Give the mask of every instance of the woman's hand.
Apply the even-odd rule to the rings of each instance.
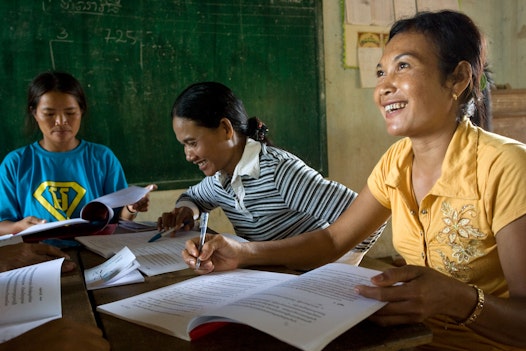
[[[215,271],[225,271],[235,269],[239,267],[239,257],[244,247],[243,243],[225,237],[219,234],[207,234],[200,254],[198,249],[199,243],[199,237],[186,241],[185,248],[182,252],[182,256],[184,260],[190,268],[195,269],[197,257],[201,260],[200,269],[195,271],[199,274],[206,274]]]
[[[134,204],[129,204],[124,207],[121,212],[121,218],[127,220],[133,220],[139,212],[147,212],[149,207],[149,192],[146,195]],[[156,184],[151,184],[145,187],[150,191],[154,191],[158,189]]]
[[[446,276],[435,270],[425,267],[408,265],[401,267],[388,269],[382,273],[372,278],[371,282],[376,286],[357,286],[356,290],[362,296],[389,303],[369,318],[382,326],[421,322],[432,316],[439,314],[448,315],[458,321],[464,320],[471,312],[476,302],[476,292],[474,288],[455,279]]]
[[[140,200],[133,204],[127,205],[128,209],[130,209],[136,212],[144,212],[148,211],[149,203],[149,193],[142,198]],[[153,191],[157,190],[157,185],[155,184],[151,184],[147,186],[146,187],[144,187],[149,189],[149,191]]]
[[[64,257],[66,259],[62,265],[62,272],[66,272],[71,271],[76,268],[76,264],[68,259],[71,257],[59,249],[53,246],[41,243],[18,243],[0,247],[0,272],[18,268],[47,261],[53,259]]]
[[[182,230],[187,231],[191,230],[194,226],[194,214],[192,210],[188,207],[178,207],[180,208],[175,208],[170,212],[161,213],[163,214],[158,219],[157,226],[159,230],[167,230],[173,228],[177,230]]]

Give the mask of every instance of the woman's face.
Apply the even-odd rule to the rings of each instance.
[[[36,108],[32,113],[43,135],[43,139],[40,146],[49,151],[58,152],[69,151],[76,147],[78,143],[76,136],[80,128],[82,113],[83,112],[74,96],[69,94],[53,91],[42,95]]]
[[[382,57],[377,67],[377,83],[374,94],[375,102],[379,108],[386,122],[388,133],[397,136],[422,137],[447,128],[451,128],[451,123],[456,123],[456,112],[452,97],[453,93],[451,83],[443,78],[439,69],[438,57],[434,46],[423,34],[415,32],[406,32],[395,35],[386,46]]]
[[[177,139],[184,147],[185,156],[187,161],[196,164],[203,173],[207,176],[211,176],[220,170],[232,175],[238,160],[234,160],[232,131],[227,119],[223,119],[219,127],[214,129],[200,126],[191,120],[186,118],[175,117],[173,120],[173,129]]]

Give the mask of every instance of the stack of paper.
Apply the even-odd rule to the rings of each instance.
[[[84,275],[87,289],[90,290],[98,289],[112,286],[129,284],[133,283],[144,282],[144,278],[138,270],[140,265],[137,261],[135,255],[126,247],[124,247],[112,257],[100,265],[85,270]]]
[[[61,299],[61,287],[60,282],[61,268],[64,258],[53,260],[0,273],[0,317],[0,343],[4,342],[52,320],[62,318]]]

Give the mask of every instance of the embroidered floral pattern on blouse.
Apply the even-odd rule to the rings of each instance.
[[[448,202],[444,202],[441,207],[445,226],[440,232],[437,238],[441,242],[447,244],[451,249],[450,255],[438,249],[438,251],[442,259],[443,267],[441,270],[458,279],[464,280],[469,279],[468,274],[470,269],[469,264],[473,258],[482,256],[484,252],[480,249],[481,245],[480,240],[486,238],[486,235],[472,226],[472,218],[476,218],[476,211],[474,205],[463,205],[460,210],[454,209]]]

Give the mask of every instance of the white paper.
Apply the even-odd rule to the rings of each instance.
[[[391,26],[394,22],[394,11],[393,0],[371,0],[372,5],[371,8],[371,24],[379,26]]]
[[[90,204],[100,202],[108,207],[109,214],[108,221],[113,217],[113,208],[116,208],[135,203],[145,196],[150,191],[148,188],[133,186],[129,187],[100,197],[90,202],[84,206],[83,211]],[[50,222],[34,225],[14,235],[17,236],[21,236],[40,232],[42,231],[56,228],[74,224],[89,223],[88,220],[80,218],[69,219],[60,221]],[[82,210],[81,215],[82,217]]]
[[[346,20],[348,24],[359,25],[368,25],[372,22],[371,13],[371,4],[369,1],[357,0],[345,0],[345,6]]]
[[[135,203],[149,193],[150,189],[146,187],[130,186],[121,190],[99,197],[91,202],[100,202],[106,205],[111,208],[116,208]]]
[[[376,68],[379,61],[382,55],[383,49],[379,47],[358,47],[359,71],[360,69],[361,86],[364,88],[375,88],[377,80],[376,73]]]
[[[53,260],[0,273],[0,316],[0,343],[8,340],[24,333],[49,321],[62,317],[61,302],[61,286],[60,280],[61,268],[64,258]]]
[[[338,263],[332,263],[299,276],[261,271],[241,270],[213,273],[119,301],[99,306],[96,310],[190,341],[189,331],[201,324],[219,320],[223,321],[227,320],[247,324],[303,350],[320,350],[332,340],[386,304],[380,301],[365,298],[355,294],[353,287],[358,284],[370,284],[370,278],[380,272],[374,270]]]
[[[394,0],[394,9],[395,19],[397,20],[414,16],[417,12],[415,0]]]
[[[132,273],[141,265],[137,261],[135,255],[126,247],[124,247],[108,260],[97,266],[85,270],[84,274],[86,285],[88,290],[98,289],[111,286],[126,284],[132,282],[136,282],[137,275]],[[139,281],[145,281],[143,279]]]
[[[417,5],[417,9],[419,12],[424,11],[430,11],[432,12],[447,9],[459,11],[459,0],[416,0]]]
[[[199,236],[199,232],[195,231],[183,232],[177,232],[175,237],[164,237],[156,241],[150,243],[147,241],[159,231],[155,231],[128,233],[96,236],[87,236],[77,237],[76,240],[80,242],[90,250],[107,258],[126,246],[132,251],[140,265],[139,270],[148,276],[153,276],[165,273],[182,270],[188,268],[181,255],[183,249],[187,240]],[[227,234],[221,234],[239,241],[247,241],[235,235]]]

